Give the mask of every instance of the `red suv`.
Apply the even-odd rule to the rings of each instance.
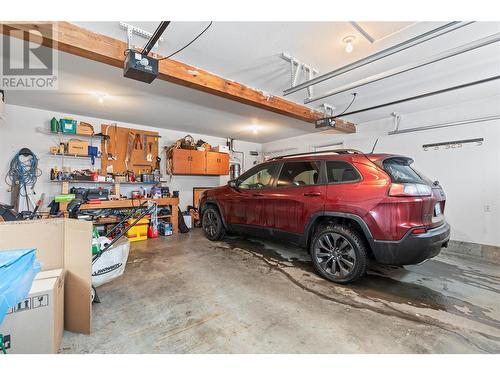
[[[368,257],[380,263],[394,265],[417,264],[437,255],[442,247],[447,247],[450,235],[450,225],[444,220],[445,195],[438,182],[433,182],[411,167],[412,158],[387,154],[366,154],[353,150],[336,150],[318,153],[298,154],[275,158],[254,167],[227,185],[206,191],[200,201],[202,224],[206,236],[213,241],[221,240],[227,231],[261,236],[266,235],[292,242],[309,249],[314,266],[318,273],[329,280],[340,283],[349,283],[363,276],[366,271]]]

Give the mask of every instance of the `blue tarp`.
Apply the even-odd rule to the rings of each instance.
[[[13,307],[22,300],[27,297],[31,288],[33,280],[42,267],[36,258],[35,249],[24,249],[22,250],[13,250],[0,252],[0,324],[1,324],[9,307]]]

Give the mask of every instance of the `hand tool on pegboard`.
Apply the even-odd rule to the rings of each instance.
[[[129,169],[129,168],[128,164],[130,160],[132,152],[134,145],[134,141],[136,137],[136,135],[134,132],[130,131],[129,132],[128,137],[127,150],[125,158],[125,165],[127,172]]]
[[[140,134],[135,134],[134,145],[134,149],[137,150],[142,150],[143,148],[142,141],[141,143],[141,138]]]

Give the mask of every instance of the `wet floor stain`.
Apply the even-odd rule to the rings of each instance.
[[[500,305],[494,308],[477,305],[452,295],[448,291],[448,284],[461,284],[490,293],[500,294],[500,277],[495,275],[489,275],[471,267],[461,267],[436,260],[431,260],[421,265],[404,267],[379,265],[373,262],[366,276],[355,283],[345,286],[334,284],[326,280],[322,285],[331,284],[331,295],[338,295],[338,291],[349,291],[368,301],[382,302],[386,306],[387,311],[376,309],[379,313],[397,316],[439,326],[444,329],[449,329],[448,324],[442,324],[434,319],[429,319],[409,314],[403,311],[394,311],[393,304],[404,305],[417,309],[441,311],[485,325],[500,330]],[[243,249],[259,256],[268,261],[276,262],[282,266],[290,266],[299,268],[303,271],[302,276],[309,277],[315,272],[309,255],[306,250],[269,241],[253,238],[229,237],[224,241],[233,249]],[[410,282],[399,280],[414,271],[415,267],[419,268],[418,277]],[[476,332],[489,340],[499,343],[500,337],[484,332]],[[300,286],[307,289],[299,280],[291,280]],[[345,303],[344,298],[332,298],[338,302]],[[495,301],[491,302],[497,304],[500,299],[498,295]],[[373,307],[363,306],[373,311]],[[427,285],[437,286],[433,289]]]
[[[268,294],[276,286],[279,291],[278,297],[286,300],[287,307],[281,310],[266,307],[265,316],[269,313],[302,311],[297,323],[302,323],[303,316],[322,316],[328,320],[331,314],[349,319],[353,316],[363,317],[385,329],[375,328],[374,332],[384,337],[393,326],[402,335],[388,336],[387,345],[401,338],[400,346],[411,352],[464,352],[500,353],[500,328],[497,320],[500,316],[500,307],[493,305],[499,301],[496,291],[499,273],[492,267],[485,267],[475,262],[463,263],[446,257],[435,259],[420,266],[400,267],[372,265],[366,278],[355,284],[342,286],[321,278],[315,273],[309,256],[305,250],[281,243],[253,238],[229,237],[224,241],[210,242],[199,236],[185,236],[178,242],[167,242],[162,239],[133,244],[124,277],[99,288],[103,303],[94,306],[94,334],[89,337],[65,334],[62,352],[176,352],[225,352],[238,348],[244,352],[255,351],[251,340],[259,341],[266,334],[288,343],[290,328],[285,322],[278,331],[261,333],[256,327],[267,330],[260,315],[252,315],[242,322],[239,309],[246,311],[250,299],[235,297],[242,292],[229,283],[225,291],[227,279],[236,283],[255,278],[261,279],[256,285],[269,285]],[[356,339],[347,336],[341,343],[356,343],[358,350],[377,351],[362,334]],[[261,298],[259,289],[248,286],[249,295],[272,306],[274,299]],[[310,353],[316,342],[298,343],[302,350]],[[313,326],[311,331],[329,340],[329,333]],[[211,289],[212,283],[204,283],[206,272],[218,289]],[[483,297],[473,298],[473,293],[482,294],[492,299],[491,303]],[[226,277],[221,267],[234,267]],[[140,350],[130,346],[131,342],[140,342]],[[244,326],[244,333],[234,331],[240,324]],[[310,305],[295,307],[307,300]],[[234,302],[238,308],[228,307]],[[227,323],[236,316],[235,322]],[[331,320],[332,327],[338,322]]]

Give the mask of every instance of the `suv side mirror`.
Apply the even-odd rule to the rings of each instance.
[[[228,185],[232,188],[237,188],[237,180],[230,180],[229,182],[228,180]]]

